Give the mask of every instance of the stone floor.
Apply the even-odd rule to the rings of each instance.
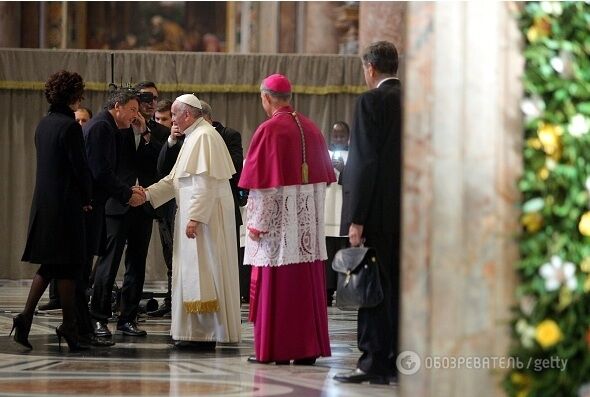
[[[54,329],[61,321],[61,311],[40,313],[35,318],[29,339],[35,349],[26,352],[8,336],[12,323],[12,317],[23,308],[29,286],[27,282],[0,280],[0,396],[127,396],[296,396],[300,397],[327,396],[333,397],[380,396],[394,397],[398,394],[396,385],[385,386],[340,384],[331,379],[335,373],[353,369],[358,355],[356,348],[356,322],[354,312],[345,312],[329,307],[329,324],[332,352],[332,357],[319,359],[315,366],[281,366],[246,363],[246,358],[253,353],[252,324],[245,322],[248,306],[242,306],[243,340],[239,345],[218,346],[214,353],[178,351],[171,347],[169,334],[170,319],[142,319],[140,326],[148,331],[148,337],[138,338],[114,335],[115,347],[100,348],[78,353],[69,353],[64,345],[59,351]],[[146,290],[159,291],[163,284],[146,284]]]

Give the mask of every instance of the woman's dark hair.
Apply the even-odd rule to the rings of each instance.
[[[82,77],[78,73],[61,70],[50,76],[45,85],[45,95],[49,103],[53,105],[69,105],[74,103],[83,98],[84,84]]]

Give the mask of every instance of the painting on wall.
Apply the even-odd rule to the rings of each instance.
[[[87,2],[87,33],[86,48],[93,49],[145,50],[164,51],[197,51],[220,52],[225,51],[225,32],[226,2],[201,2],[164,1],[160,2]]]

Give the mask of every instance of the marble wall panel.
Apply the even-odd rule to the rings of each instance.
[[[517,247],[512,237],[518,232],[518,194],[516,184],[521,168],[520,142],[522,134],[518,107],[521,91],[518,79],[522,66],[516,24],[506,3],[409,3],[407,10],[407,45],[405,65],[404,228],[402,256],[402,349],[415,351],[421,356],[423,368],[415,375],[401,377],[401,395],[502,395],[499,385],[501,368],[461,369],[425,369],[425,357],[488,357],[492,360],[506,355],[508,343],[507,320],[514,293],[514,274],[512,266],[517,257]]]

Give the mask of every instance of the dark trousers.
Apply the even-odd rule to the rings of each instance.
[[[89,280],[95,254],[99,249],[101,244],[102,226],[104,223],[104,206],[97,205],[93,210],[85,213],[87,250],[86,259],[81,268],[80,276],[77,280],[75,294],[76,314],[79,335],[86,335],[94,332],[88,305],[89,301],[89,297],[87,293],[89,286]]]
[[[50,301],[58,301],[59,303],[59,298],[56,279],[52,279],[50,282],[49,289],[49,297]]]
[[[171,294],[172,272],[173,246],[174,225],[176,210],[176,204],[174,200],[172,201],[163,205],[163,215],[157,218],[158,226],[164,261],[167,268],[167,282],[168,282],[166,295],[164,299],[164,305],[171,308]]]
[[[77,280],[75,293],[76,305],[76,315],[78,323],[78,331],[80,335],[86,335],[94,332],[92,325],[92,319],[90,315],[88,304],[89,304],[89,298],[87,294],[87,291],[89,287],[89,279],[94,257],[91,253],[86,261],[82,266],[80,278]]]
[[[95,319],[105,322],[112,316],[111,308],[112,290],[126,243],[127,247],[125,258],[125,271],[123,285],[121,291],[121,306],[118,324],[135,321],[142,294],[145,277],[146,260],[151,234],[153,218],[140,207],[130,209],[122,216],[106,216],[106,232],[107,236],[105,253],[97,260],[91,308],[91,314]]]
[[[377,375],[392,375],[394,371],[395,357],[398,351],[399,303],[399,240],[381,235],[366,235],[365,246],[375,247],[380,265],[380,275],[384,296],[382,303],[373,308],[359,309],[358,314],[358,347],[362,354],[357,363],[357,367],[366,372]]]

